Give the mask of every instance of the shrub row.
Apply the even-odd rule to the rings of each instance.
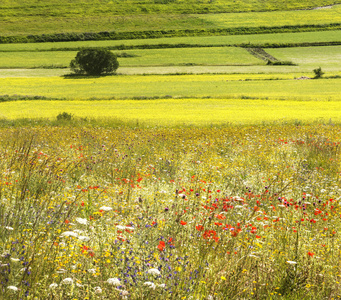
[[[305,47],[324,46],[330,46],[341,45],[341,41],[332,41],[330,42],[313,42],[293,43],[273,43],[255,44],[247,43],[236,45],[234,46],[237,46],[245,48],[279,48],[298,47]]]
[[[28,95],[0,95],[0,102],[14,101],[27,100],[52,100],[56,98],[50,98],[43,96],[36,95],[32,96]]]
[[[49,42],[77,41],[98,40],[115,40],[138,39],[144,39],[168,37],[195,36],[233,35],[269,33],[296,32],[310,31],[333,30],[341,28],[341,23],[329,23],[331,24],[315,25],[295,25],[297,26],[290,25],[271,27],[244,27],[221,29],[211,29],[189,30],[169,30],[147,31],[121,32],[103,32],[93,33],[89,32],[85,33],[62,33],[37,35],[19,36],[0,36],[0,43],[26,43]]]

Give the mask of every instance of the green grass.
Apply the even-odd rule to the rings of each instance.
[[[233,47],[215,47],[211,48],[157,49],[139,50],[126,50],[124,52],[135,57],[119,58],[120,66],[156,66],[179,65],[248,65],[263,64],[265,63],[249,54],[245,49]],[[72,59],[75,58],[77,52],[69,51],[51,51],[47,52],[0,52],[1,61],[0,62],[0,68],[30,68],[49,67],[53,68],[64,67],[68,67]],[[120,51],[114,53],[120,53]]]
[[[224,45],[245,44],[249,43],[256,44],[302,43],[325,42],[341,42],[341,30],[337,30],[335,31],[309,32],[285,33],[266,34],[244,35],[220,36],[185,37],[164,38],[154,39],[119,40],[93,41],[61,42],[10,44],[0,44],[0,51],[36,51],[45,50],[68,49],[77,49],[83,47],[115,47],[123,45],[128,46],[156,45],[165,44],[174,45],[181,44],[210,46],[211,45]]]
[[[49,52],[4,52],[0,53],[0,57],[1,59],[0,64],[0,68],[47,68],[45,67],[54,68],[64,68],[69,66],[71,60],[75,57],[77,52],[67,51],[53,51]]]
[[[279,26],[289,25],[324,24],[341,22],[341,6],[337,5],[329,9],[290,11],[260,12],[253,11],[283,10],[301,7],[314,7],[332,3],[340,3],[340,1],[293,1],[267,1],[266,6],[262,0],[250,2],[245,0],[233,2],[228,1],[215,1],[211,5],[203,3],[195,5],[185,2],[172,5],[157,5],[152,8],[148,7],[146,12],[141,4],[131,5],[131,1],[109,4],[92,2],[79,6],[76,2],[52,4],[53,2],[35,5],[18,4],[14,9],[9,7],[15,3],[8,3],[9,9],[3,4],[0,10],[0,21],[1,35],[5,36],[37,34],[45,34],[67,32],[129,31],[184,29],[203,29],[240,27]],[[209,7],[204,11],[196,9],[200,7]],[[234,12],[238,13],[218,14],[216,12]],[[246,13],[239,13],[241,11],[249,11]],[[191,13],[187,15],[182,12]],[[122,8],[121,12],[116,11]],[[213,14],[206,14],[213,11]],[[183,9],[184,5],[188,7]]]
[[[291,122],[298,120],[309,123],[319,120],[327,121],[331,119],[335,122],[341,122],[341,101],[289,101],[225,99],[161,99],[159,100],[133,100],[87,101],[20,101],[0,103],[1,114],[0,118],[12,119],[25,118],[45,118],[54,119],[60,112],[68,112],[79,118],[95,118],[106,119],[121,119],[129,122],[137,120],[143,124],[167,126],[182,125],[201,125],[230,123],[235,124],[257,124],[265,122]]]
[[[0,95],[15,95],[43,96],[58,99],[96,99],[144,97],[163,97],[167,95],[174,97],[213,97],[223,97],[234,98],[247,97],[277,99],[330,100],[341,100],[340,88],[341,79],[301,80],[256,80],[263,76],[257,74],[255,78],[251,75],[244,75],[244,80],[238,75],[190,75],[176,76],[171,75],[165,76],[153,75],[149,76],[113,76],[94,78],[66,79],[58,77],[34,78],[0,78]],[[270,76],[272,75],[262,75],[266,78]]]

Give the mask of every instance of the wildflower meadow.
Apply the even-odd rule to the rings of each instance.
[[[340,125],[307,125],[291,124],[271,126],[238,126],[191,128],[110,128],[62,127],[0,128],[0,299],[334,299],[339,298],[340,290],[340,162]]]

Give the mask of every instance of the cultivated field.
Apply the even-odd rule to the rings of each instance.
[[[0,119],[14,120],[23,119],[29,117],[30,123],[34,124],[33,120],[38,120],[38,124],[50,123],[54,121],[57,115],[65,111],[73,115],[76,127],[78,122],[85,126],[89,126],[97,122],[103,125],[109,126],[113,123],[125,123],[135,126],[159,126],[164,127],[193,126],[200,127],[213,125],[215,126],[244,124],[249,125],[269,124],[273,123],[280,124],[290,123],[305,124],[316,123],[341,124],[341,101],[319,101],[265,100],[229,99],[159,99],[157,100],[132,100],[70,101],[62,101],[48,100],[12,101],[0,104],[1,110]]]
[[[204,75],[181,75],[114,76],[87,78],[82,77],[78,78],[47,77],[43,78],[0,78],[0,95],[17,95],[26,96],[31,99],[35,96],[53,99],[66,99],[70,100],[85,99],[116,99],[135,98],[139,99],[160,97],[187,98],[193,97],[198,98],[212,97],[231,98],[251,98],[293,100],[340,100],[340,78],[315,80],[294,80],[294,73],[289,80],[286,74],[282,79],[280,75],[224,75],[206,74]]]

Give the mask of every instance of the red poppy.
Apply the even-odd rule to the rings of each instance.
[[[231,231],[231,235],[232,237],[236,237],[238,234],[238,232],[236,231]]]
[[[163,251],[165,248],[165,242],[164,241],[160,241],[158,247],[159,251]]]
[[[199,232],[200,231],[204,230],[204,227],[201,225],[197,225],[196,228]]]
[[[226,219],[226,216],[219,214],[215,216],[217,217],[217,218],[222,220]]]
[[[186,225],[187,223],[188,222],[181,221],[181,223],[180,221],[181,225]]]
[[[314,253],[310,252],[307,253],[307,254],[312,257],[314,256]]]
[[[85,245],[83,245],[81,249],[81,252],[86,255],[87,254],[91,257],[93,257],[95,254],[93,250],[89,247]]]

